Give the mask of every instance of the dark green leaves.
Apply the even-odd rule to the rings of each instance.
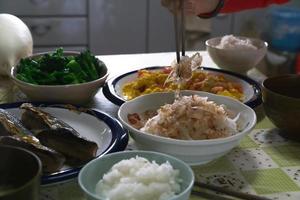
[[[77,56],[63,56],[63,48],[58,48],[54,53],[50,54],[46,54],[35,60],[29,58],[21,59],[18,69],[16,77],[18,79],[29,83],[43,85],[56,85],[75,84],[87,82],[95,80],[103,76],[104,74],[104,63],[98,59],[88,51],[83,52]]]

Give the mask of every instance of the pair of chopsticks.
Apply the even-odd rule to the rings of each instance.
[[[195,186],[200,187],[198,188],[206,189],[217,192],[225,194],[232,197],[235,197],[246,200],[271,200],[268,198],[259,196],[251,194],[244,193],[236,191],[235,191],[225,188],[217,186],[204,183],[199,182],[195,182],[194,185]],[[192,193],[193,195],[202,196],[203,196],[202,192],[197,191],[193,190]]]
[[[179,0],[179,11],[177,5],[177,1],[172,1],[174,2],[173,7],[174,5],[174,18],[175,36],[176,54],[176,60],[178,64],[180,61],[180,44],[181,46],[182,56],[185,56],[185,22],[184,5],[183,0]],[[180,41],[181,39],[181,43]]]

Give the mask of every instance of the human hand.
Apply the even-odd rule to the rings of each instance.
[[[214,10],[219,2],[219,0],[183,0],[184,11],[185,15],[197,15],[205,13],[208,13]],[[172,13],[178,12],[180,9],[180,0],[161,0],[161,4],[165,7],[169,9]]]

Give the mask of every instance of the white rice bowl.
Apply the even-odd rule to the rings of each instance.
[[[132,193],[128,187],[122,187],[123,194],[122,192],[120,199],[125,200],[134,200],[132,194],[141,196],[136,197],[140,200],[152,199],[152,197],[147,195],[153,193],[153,189],[160,192],[160,196],[169,200],[188,200],[190,196],[192,188],[194,184],[194,173],[190,166],[177,158],[164,154],[152,151],[124,151],[108,154],[93,160],[86,164],[80,171],[78,178],[79,185],[85,195],[85,199],[90,200],[108,200],[108,198],[101,194],[99,195],[97,187],[99,186],[99,181],[105,174],[112,177],[104,178],[112,181],[108,184],[104,184],[110,188],[111,183],[119,185],[118,176],[114,176],[115,172],[111,174],[109,173],[116,170],[111,168],[118,163],[117,169],[121,170],[121,174],[136,170],[140,166],[144,166],[139,172],[129,172],[134,176],[128,176],[131,178],[125,178],[121,181],[129,185],[133,182],[139,181],[146,185],[153,183],[153,187],[144,187],[143,190],[137,191],[142,187],[136,188],[136,194]],[[147,159],[149,162],[145,164],[143,159],[136,160],[137,164],[127,160],[138,158],[137,156]],[[166,193],[165,187],[161,187],[161,185],[168,185],[171,189]],[[171,193],[176,193],[169,198],[168,197]]]

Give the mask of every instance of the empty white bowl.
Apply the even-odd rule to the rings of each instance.
[[[97,92],[104,84],[108,76],[108,70],[105,66],[104,72],[105,71],[104,75],[98,79],[89,82],[77,84],[61,85],[37,85],[25,82],[16,78],[16,74],[17,72],[18,66],[16,66],[11,68],[11,77],[14,82],[23,93],[31,100],[36,101],[47,102],[77,104],[84,104],[89,102],[94,96]],[[63,55],[69,56],[81,54],[78,52],[69,52],[65,51]],[[30,58],[36,58],[41,56],[46,53],[38,53],[40,54],[35,54]]]
[[[163,105],[169,103],[173,103],[174,99],[174,93],[155,93],[138,97],[123,104],[118,111],[118,116],[121,122],[135,141],[135,143],[138,149],[154,151],[165,153],[176,157],[191,165],[195,165],[204,164],[209,162],[224,155],[239,144],[240,140],[253,129],[256,123],[256,114],[251,108],[240,102],[232,98],[216,95],[209,93],[197,91],[183,91],[182,95],[189,95],[196,94],[200,96],[206,97],[219,105],[223,104],[232,112],[234,116],[240,113],[240,117],[237,121],[238,126],[241,131],[231,136],[224,138],[201,140],[179,140],[158,136],[143,132],[133,127],[128,121],[128,114],[136,113],[140,114],[148,110],[156,110]]]
[[[251,42],[258,49],[239,49],[241,48],[233,49],[222,49],[217,47],[218,43],[219,45],[222,37],[211,38],[206,41],[206,49],[211,58],[220,68],[231,71],[243,74],[246,74],[246,72],[253,68],[262,60],[266,53],[268,45],[267,42],[254,38],[250,38],[239,36],[236,38],[243,39],[249,39]]]
[[[125,152],[120,152],[109,154],[91,161],[81,169],[78,179],[79,184],[85,195],[88,200],[106,200],[106,198],[98,196],[95,190],[96,185],[100,179],[102,179],[103,175],[109,171],[113,165],[125,159],[135,158],[137,156],[143,157],[150,161],[150,162],[154,161],[159,164],[164,163],[168,161],[174,169],[179,170],[179,177],[181,180],[180,187],[181,185],[181,192],[169,200],[188,200],[194,183],[194,175],[192,169],[188,165],[181,161],[173,157],[163,154],[155,152],[145,151],[123,151]]]

